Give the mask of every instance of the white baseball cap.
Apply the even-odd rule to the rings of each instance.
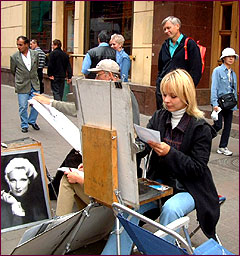
[[[102,60],[97,64],[95,68],[88,69],[88,71],[92,72],[105,71],[111,72],[116,74],[120,74],[120,68],[118,64],[114,61],[110,59],[105,59],[103,60]]]
[[[222,52],[222,56],[219,58],[221,59],[228,56],[235,56],[236,60],[237,59],[240,57],[234,52],[236,51],[232,48],[225,48]]]

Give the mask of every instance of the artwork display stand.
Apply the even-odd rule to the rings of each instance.
[[[3,201],[4,204],[1,205],[2,217],[1,233],[30,226],[32,226],[51,218],[50,202],[47,183],[47,176],[43,151],[41,143],[30,137],[26,137],[20,139],[2,142],[1,145],[1,191],[9,194],[9,196],[15,197],[15,195],[9,191],[10,188],[6,181],[4,174],[7,167],[11,161],[11,166],[14,160],[20,159],[14,162],[14,166],[20,163],[17,161],[22,161],[21,164],[24,165],[20,168],[16,168],[16,170],[29,168],[33,169],[32,171],[36,172],[36,176],[34,179],[30,178],[25,193],[21,196],[16,197],[18,202],[22,205],[24,211],[24,215],[18,215],[9,210],[11,206],[10,203]],[[35,204],[32,206],[27,202],[31,201]],[[6,215],[3,215],[5,211]]]

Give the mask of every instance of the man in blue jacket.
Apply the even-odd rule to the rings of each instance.
[[[160,92],[160,84],[163,77],[169,72],[178,68],[184,69],[190,74],[193,79],[196,88],[201,78],[202,70],[202,64],[200,52],[199,48],[195,42],[195,41],[190,39],[187,44],[188,58],[189,59],[185,60],[185,51],[184,46],[187,36],[180,32],[181,22],[178,18],[173,16],[169,16],[162,21],[163,31],[169,37],[163,44],[159,54],[158,63],[158,75],[156,85],[156,95],[157,109],[162,108],[162,96]]]

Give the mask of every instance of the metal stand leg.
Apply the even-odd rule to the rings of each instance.
[[[72,234],[70,238],[68,243],[67,243],[65,248],[62,254],[63,255],[64,255],[69,252],[71,248],[71,244],[75,237],[82,224],[86,217],[89,217],[89,213],[90,207],[91,209],[94,204],[95,206],[95,203],[92,199],[91,201],[84,210],[82,215],[81,215],[80,219],[78,223],[75,227],[75,229],[73,229]]]
[[[116,231],[116,237],[117,255],[121,255],[121,248],[120,233],[120,223],[118,218],[116,218],[116,228],[115,233]],[[123,202],[120,191],[116,189],[114,191],[118,200],[120,204],[124,205]]]
[[[117,255],[121,255],[121,250],[120,235],[120,223],[117,217],[116,219],[116,239],[117,251]]]
[[[57,200],[57,194],[52,183],[52,181],[53,179],[48,171],[47,166],[46,168],[45,166],[46,170],[47,177],[50,183],[53,190],[54,194]]]

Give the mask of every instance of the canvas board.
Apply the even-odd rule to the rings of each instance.
[[[18,246],[13,251],[10,255],[60,255],[64,252],[66,245],[70,240],[74,229],[78,223],[84,219],[72,242],[70,247],[72,252],[73,251],[88,244],[93,243],[103,238],[112,230],[115,219],[113,212],[110,208],[95,204],[89,210],[89,216],[86,218],[83,217],[83,212],[85,209],[76,213],[73,213],[50,220],[40,225],[33,227],[25,232]]]
[[[122,83],[122,89],[112,81],[102,81],[87,79],[76,79],[76,105],[78,106],[77,113],[80,131],[83,124],[96,126],[117,131],[117,142],[118,164],[118,174],[119,188],[124,203],[137,207],[139,204],[139,200],[136,163],[135,154],[133,154],[131,145],[134,140],[133,118],[131,98],[129,85],[126,83]]]

